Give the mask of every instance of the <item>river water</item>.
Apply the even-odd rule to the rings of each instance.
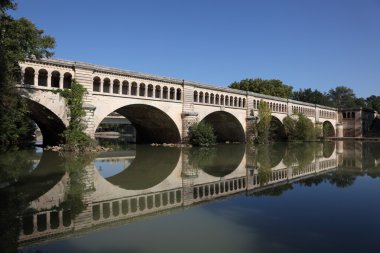
[[[236,144],[220,145],[210,148],[184,148],[125,145],[121,142],[109,142],[102,145],[111,145],[115,151],[105,153],[86,155],[60,154],[38,150],[2,152],[0,156],[0,197],[1,201],[0,232],[0,252],[44,253],[51,252],[257,252],[380,252],[380,143],[360,142],[289,143],[255,146]]]

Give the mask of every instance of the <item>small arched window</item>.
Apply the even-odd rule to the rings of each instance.
[[[154,93],[153,85],[151,84],[149,84],[148,87],[148,91],[147,96],[149,97],[153,97]]]
[[[110,90],[111,82],[109,78],[105,78],[103,81],[103,92],[106,93],[110,93]]]
[[[43,69],[40,69],[39,71],[38,78],[38,86],[47,86],[48,74],[47,70]]]
[[[163,89],[163,99],[168,99],[168,87],[164,86]]]
[[[170,89],[170,100],[174,100],[175,98],[175,90],[172,86]]]
[[[133,96],[137,96],[137,83],[136,82],[132,82],[131,87],[131,95]]]
[[[120,92],[120,81],[118,79],[114,79],[116,80],[113,80],[113,86],[112,90],[114,94],[119,94]]]
[[[193,96],[193,100],[194,102],[198,102],[198,92],[196,91],[194,91]]]
[[[66,72],[64,75],[63,86],[63,88],[68,89],[72,88],[71,87],[72,79],[72,75],[70,73]]]
[[[176,93],[176,100],[179,101],[182,99],[182,92],[180,88],[177,88]]]
[[[210,98],[210,104],[214,104],[215,102],[215,98],[213,93],[211,93]]]
[[[93,91],[96,92],[100,92],[101,79],[100,78],[96,76],[96,77],[93,78]]]
[[[158,85],[156,85],[155,90],[155,98],[160,98],[161,96],[161,87]]]
[[[57,71],[53,71],[51,75],[51,87],[59,88],[60,78],[60,73]]]
[[[139,96],[145,96],[146,86],[144,83],[140,83],[139,90]]]
[[[127,82],[126,80],[122,82],[122,94],[125,95],[129,95],[129,85],[128,80]]]
[[[28,66],[25,70],[24,75],[24,84],[30,85],[34,85],[34,81],[35,71],[33,68],[29,67]]]
[[[209,102],[209,94],[207,91],[205,94],[205,103],[208,104]]]

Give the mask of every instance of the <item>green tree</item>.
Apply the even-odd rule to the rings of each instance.
[[[289,141],[307,141],[314,140],[316,137],[316,132],[317,134],[316,128],[311,120],[301,113],[298,113],[291,117],[289,116],[285,117],[284,121],[284,126],[287,137]]]
[[[329,98],[331,102],[332,106],[340,108],[352,108],[356,107],[356,97],[352,89],[344,86],[338,86],[334,89],[330,89],[328,93]]]
[[[372,95],[372,96],[366,98],[366,104],[367,108],[375,110],[378,112],[380,112],[380,96],[376,96]]]
[[[311,120],[301,113],[299,113],[298,116],[298,118],[296,126],[296,131],[298,134],[299,141],[300,140],[309,141],[315,139],[315,128],[313,123]]]
[[[271,119],[271,110],[267,104],[262,99],[259,103],[259,108],[258,113],[259,121],[257,125],[258,135],[257,139],[255,140],[259,143],[264,144],[269,142],[269,131]]]
[[[55,42],[53,38],[49,36],[45,36],[43,30],[38,29],[32,22],[27,19],[23,18],[16,20],[6,13],[9,10],[15,10],[16,6],[15,2],[11,0],[1,0],[0,3],[0,91],[0,142],[2,145],[19,144],[24,141],[30,134],[32,126],[29,121],[25,121],[25,115],[27,111],[27,106],[17,91],[16,84],[20,77],[20,69],[17,62],[23,61],[27,58],[36,58],[49,57],[53,54],[51,50],[54,46]]]
[[[190,126],[189,131],[190,143],[195,146],[209,146],[215,144],[216,140],[216,137],[212,126],[206,123],[202,122],[198,123],[194,123],[194,124]]]
[[[293,86],[286,85],[281,81],[276,79],[266,80],[258,78],[255,79],[246,79],[242,80],[239,82],[234,82],[228,87],[230,88],[237,89],[259,93],[269,95],[286,98],[290,98],[292,95]]]
[[[315,89],[314,92],[312,89],[308,88],[306,89],[301,89],[298,91],[294,91],[292,97],[295,100],[311,103],[316,104],[328,106],[331,106],[332,104],[327,93],[323,93]]]
[[[284,126],[286,135],[288,140],[290,141],[294,141],[297,140],[298,136],[296,130],[296,128],[297,120],[296,120],[289,115],[285,117],[283,121]]]

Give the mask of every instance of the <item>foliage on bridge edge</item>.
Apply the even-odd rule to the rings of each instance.
[[[271,118],[272,118],[271,114],[271,110],[267,104],[262,100],[260,100],[259,104],[258,113],[259,121],[257,124],[257,131],[258,135],[255,141],[260,144],[265,144],[269,143],[270,126]]]
[[[190,126],[189,129],[189,137],[190,143],[194,146],[208,146],[212,145],[216,143],[216,137],[214,133],[214,130],[212,126],[208,124],[203,122],[198,122],[200,123],[195,123]]]
[[[85,125],[83,121],[83,117],[87,114],[83,108],[83,99],[87,91],[83,86],[74,79],[73,78],[70,89],[59,89],[55,91],[55,92],[60,94],[65,100],[68,108],[69,124],[68,128],[62,133],[64,137],[66,142],[64,146],[64,151],[80,151],[85,149],[90,146],[94,146],[96,145],[95,141],[88,136],[84,131],[85,129]]]

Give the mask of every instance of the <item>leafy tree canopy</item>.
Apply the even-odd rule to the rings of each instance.
[[[369,97],[367,97],[367,99],[365,101],[368,108],[375,110],[378,112],[380,112],[380,96],[377,96],[373,95]]]
[[[346,107],[351,108],[356,107],[356,97],[352,89],[344,86],[338,86],[334,89],[330,89],[328,93],[329,98],[333,106],[340,108],[344,108]]]
[[[55,47],[55,41],[52,37],[44,35],[43,30],[38,29],[32,22],[25,18],[16,20],[7,14],[7,10],[16,10],[16,3],[12,0],[0,0],[0,91],[0,144],[20,143],[28,136],[31,128],[31,123],[25,120],[25,115],[27,108],[16,89],[16,82],[20,73],[18,62],[25,60],[27,58],[36,58],[49,57],[53,55],[52,49]]]
[[[312,89],[308,88],[306,89],[301,89],[298,91],[294,91],[293,94],[292,98],[295,100],[306,102],[310,103],[323,105],[330,106],[332,105],[331,100],[330,102],[329,96],[325,93],[323,93],[315,89],[314,92]]]
[[[269,95],[286,98],[290,98],[292,95],[293,87],[285,84],[281,81],[276,79],[266,80],[258,78],[254,79],[246,79],[242,80],[239,82],[234,82],[228,87],[230,88],[237,89],[259,93]]]

